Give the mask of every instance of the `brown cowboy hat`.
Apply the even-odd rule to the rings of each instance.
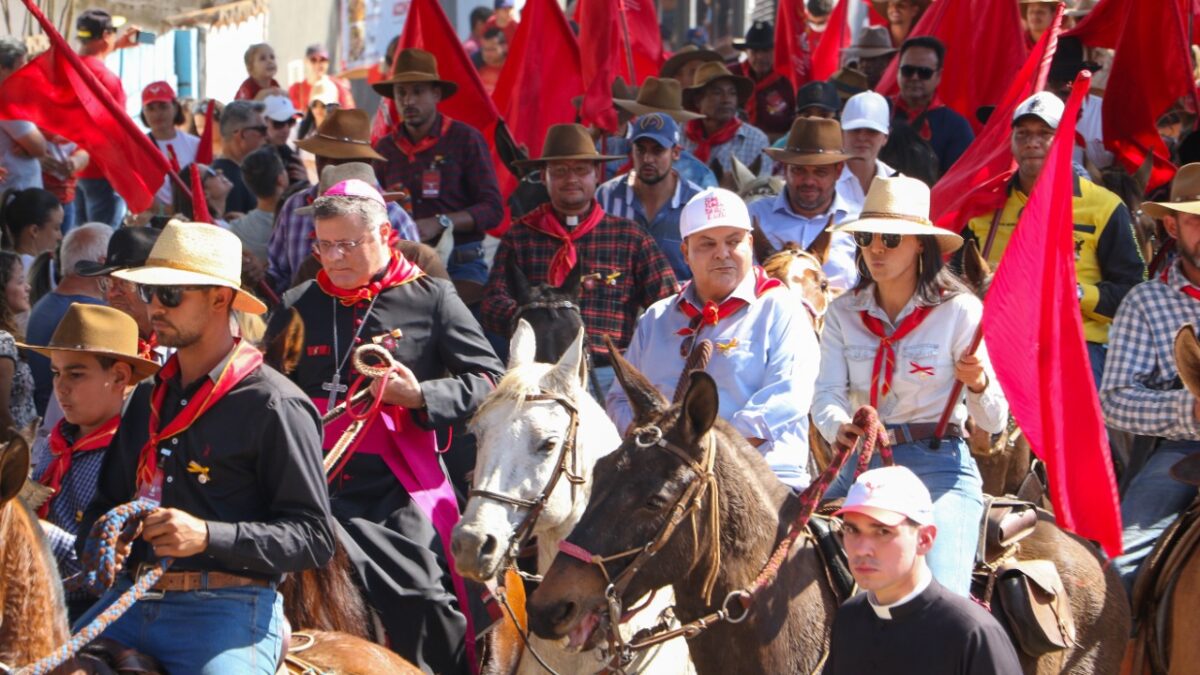
[[[542,151],[542,156],[536,159],[520,160],[513,162],[517,166],[541,166],[551,161],[582,160],[601,162],[626,159],[624,156],[606,155],[599,154],[586,128],[578,124],[555,124],[548,129]]]
[[[663,113],[680,123],[698,119],[703,119],[704,115],[683,109],[682,100],[682,88],[678,80],[650,76],[645,80],[637,94],[636,100],[614,98],[614,104],[636,115],[655,113]]]
[[[833,85],[841,102],[844,104],[848,99],[857,94],[869,90],[870,86],[869,80],[866,74],[852,67],[847,66],[840,69],[829,78],[828,83]]]
[[[694,78],[694,85],[683,90],[683,102],[686,107],[696,108],[696,101],[708,85],[719,80],[726,79],[733,81],[737,90],[739,107],[744,106],[753,90],[753,82],[747,78],[731,73],[723,62],[706,62],[697,69]]]
[[[887,18],[887,6],[891,0],[871,0],[872,7],[873,7],[880,17]],[[913,4],[918,6],[921,12],[928,8],[932,1],[933,0],[909,0]]]
[[[619,75],[615,77],[610,89],[614,102],[618,99],[626,100],[635,98],[638,94],[638,88],[630,86],[623,77]],[[584,99],[584,95],[578,95],[571,99],[572,104],[576,109],[580,109]]]
[[[1160,219],[1168,215],[1174,216],[1178,213],[1184,213],[1200,215],[1200,163],[1191,163],[1180,168],[1172,181],[1169,201],[1163,202],[1146,202],[1142,204],[1142,211],[1153,218]]]
[[[859,37],[857,42],[842,50],[842,55],[845,62],[863,58],[871,58],[889,55],[897,52],[898,48],[892,45],[891,38],[887,28],[883,26],[872,26],[863,30]]]
[[[715,51],[700,48],[694,45],[686,45],[680,49],[672,56],[664,62],[660,69],[659,77],[675,79],[684,65],[692,61],[717,62],[723,61],[723,57]]]
[[[133,318],[121,311],[104,305],[73,303],[68,309],[55,330],[48,344],[44,346],[21,344],[17,345],[48,357],[57,351],[85,353],[100,357],[112,358],[129,364],[133,372],[132,384],[156,373],[159,368],[157,363],[139,356],[138,349],[138,327]]]
[[[362,181],[378,189],[385,202],[393,202],[401,200],[404,196],[404,192],[384,192],[379,186],[375,172],[369,164],[362,162],[350,162],[342,164],[325,166],[320,175],[318,187],[318,198],[334,186],[341,182],[354,179]],[[293,210],[294,215],[311,216],[315,210],[311,203]]]
[[[771,158],[780,163],[807,166],[829,165],[848,160],[851,156],[843,153],[843,138],[840,123],[834,119],[812,118],[799,118],[794,121],[786,139],[785,148],[768,148],[764,150]]]
[[[370,131],[371,121],[365,110],[357,109],[337,108],[328,113],[315,135],[296,142],[297,147],[324,158],[336,159],[385,160],[370,145]]]
[[[383,97],[390,99],[393,95],[394,85],[402,83],[430,83],[440,85],[443,100],[453,95],[457,90],[457,84],[449,81],[440,79],[437,68],[436,57],[430,52],[415,48],[408,48],[401,51],[396,58],[390,78],[376,83],[372,85],[374,90]]]

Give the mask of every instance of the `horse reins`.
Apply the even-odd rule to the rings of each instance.
[[[376,344],[364,344],[353,350],[353,366],[362,374],[351,386],[344,401],[325,413],[321,420],[324,428],[343,415],[349,415],[352,421],[323,459],[323,466],[328,482],[332,482],[353,455],[358,443],[360,433],[378,414],[383,404],[382,396],[371,397],[370,387],[362,387],[368,378],[386,380],[396,370],[399,365],[385,348]],[[360,411],[354,407],[368,398],[372,398],[371,402]],[[368,355],[379,360],[380,365],[373,365],[365,361]]]

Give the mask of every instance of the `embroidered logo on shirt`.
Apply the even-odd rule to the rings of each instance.
[[[929,379],[935,375],[935,371],[933,366],[923,366],[915,362],[910,361],[910,374],[915,374],[922,379]]]

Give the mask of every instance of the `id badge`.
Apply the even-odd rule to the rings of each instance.
[[[430,169],[422,172],[421,179],[422,198],[437,198],[440,194],[440,182],[441,176],[439,171],[435,169]]]
[[[151,481],[147,483],[140,485],[137,494],[137,499],[144,500],[156,507],[161,505],[162,501],[163,471],[160,467],[155,473]]]

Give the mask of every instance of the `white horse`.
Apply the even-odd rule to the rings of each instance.
[[[511,340],[509,371],[479,409],[470,425],[478,440],[474,485],[463,517],[453,531],[452,548],[457,569],[464,576],[483,582],[496,578],[512,562],[510,553],[529,536],[537,537],[538,572],[545,573],[558,551],[558,546],[580,518],[589,499],[595,462],[618,447],[622,439],[602,408],[588,393],[582,329],[556,365],[534,362],[536,336],[528,323],[521,319]],[[548,641],[530,634],[529,645],[556,673],[594,673],[603,666],[594,652],[583,652],[566,641]],[[625,670],[643,673],[694,673],[685,640],[678,638],[640,654]],[[627,641],[638,631],[655,625],[664,611],[674,603],[673,594],[660,592],[621,628]],[[525,652],[516,673],[542,675],[547,672]]]

